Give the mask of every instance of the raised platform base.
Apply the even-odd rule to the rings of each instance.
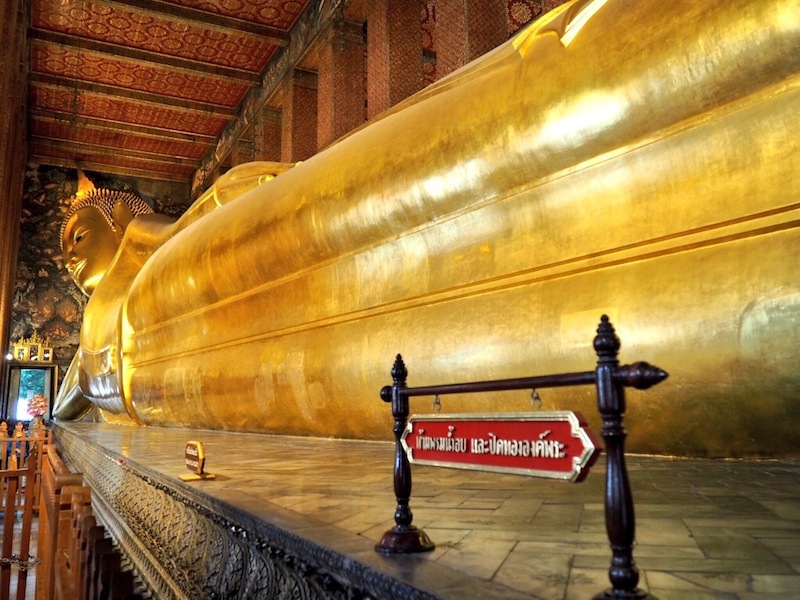
[[[176,429],[131,428],[85,423],[56,425],[55,438],[66,461],[93,488],[95,514],[105,523],[158,600],[219,598],[372,599],[586,599],[605,594],[611,557],[603,510],[605,463],[602,457],[583,483],[573,484],[508,475],[413,465],[413,523],[437,546],[430,552],[385,555],[374,550],[384,533],[393,527],[396,504],[393,487],[394,440],[383,443],[285,437]],[[693,593],[790,598],[800,589],[800,522],[796,506],[800,491],[800,463],[775,461],[720,461],[628,456],[628,465],[635,502],[637,529],[634,557],[640,573],[639,589],[657,598],[684,597]],[[194,439],[204,444],[207,471],[218,475],[215,480],[183,482],[186,443]]]
[[[349,598],[516,598],[514,591],[472,578],[432,562],[404,556],[385,558],[374,552],[375,539],[280,506],[293,504],[292,498],[305,497],[312,504],[327,494],[341,495],[341,501],[323,500],[323,507],[334,513],[341,502],[355,500],[363,517],[376,520],[376,529],[385,529],[394,514],[394,498],[391,493],[393,444],[149,428],[130,428],[98,424],[70,423],[57,425],[55,435],[59,450],[72,471],[83,473],[85,482],[92,488],[94,512],[107,527],[157,599],[248,598],[344,599]],[[215,480],[184,482],[184,446],[190,438],[204,442],[208,468],[218,474]],[[334,467],[320,471],[318,467],[326,462]],[[308,487],[327,491],[308,493]]]

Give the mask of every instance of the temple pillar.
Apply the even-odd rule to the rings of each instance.
[[[230,155],[230,163],[231,167],[255,160],[254,130],[250,126],[233,145]]]
[[[308,159],[317,152],[317,73],[295,68],[285,90],[282,109],[281,142],[281,161],[286,162],[294,162]]]
[[[506,0],[436,0],[436,76],[440,78],[493,49],[508,39],[508,25],[506,15]]]
[[[0,351],[4,355],[9,346],[9,335],[16,273],[25,164],[27,154],[24,104],[26,84],[25,80],[27,13],[25,8],[26,3],[21,0],[8,0],[0,3],[0,33],[4,42],[0,51],[2,68],[0,72],[0,199],[0,226],[3,232],[3,242],[0,246],[0,272],[2,279],[0,290]],[[0,376],[0,386],[5,390],[4,372]]]
[[[282,119],[281,110],[269,107],[264,107],[259,112],[254,123],[253,128],[254,160],[263,161],[272,161],[279,162],[281,159],[281,143],[282,137],[281,133]]]
[[[323,40],[319,52],[318,93],[318,117],[317,146],[322,149],[346,133],[361,125],[366,120],[365,57],[363,25],[342,20],[338,20],[331,23],[323,35]]]
[[[423,54],[421,24],[422,20],[422,0],[376,0],[371,2],[367,10],[367,84],[368,118],[375,116],[418,91],[424,86],[423,69]]]

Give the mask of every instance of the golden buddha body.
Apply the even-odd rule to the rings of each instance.
[[[601,313],[609,314],[622,341],[622,361],[646,360],[670,372],[670,380],[652,390],[628,396],[629,447],[636,451],[723,455],[781,453],[798,446],[798,287],[792,266],[800,245],[797,123],[800,116],[800,8],[794,0],[751,0],[731,9],[715,3],[596,0],[562,5],[502,46],[415,95],[302,164],[258,186],[259,163],[232,170],[216,187],[174,225],[145,216],[132,219],[115,257],[94,290],[86,310],[75,377],[83,394],[102,408],[149,425],[219,428],[307,435],[391,438],[391,414],[378,395],[398,351],[408,364],[410,386],[592,369],[594,358],[591,342]],[[545,408],[580,410],[597,424],[595,399],[589,389],[543,391]],[[522,395],[500,394],[480,400],[454,399],[449,412],[520,410],[530,405]],[[236,197],[235,203],[210,202],[222,192]]]

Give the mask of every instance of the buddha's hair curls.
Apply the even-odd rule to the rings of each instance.
[[[116,232],[116,226],[113,220],[113,209],[120,202],[124,202],[129,208],[134,217],[154,213],[153,209],[143,200],[133,193],[101,188],[91,190],[83,197],[73,203],[62,222],[59,237],[62,253],[63,251],[63,235],[68,221],[76,212],[86,207],[94,207],[99,211],[112,230]]]

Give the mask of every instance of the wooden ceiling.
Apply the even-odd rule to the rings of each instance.
[[[235,117],[248,91],[261,83],[262,72],[289,42],[290,31],[312,0],[31,0],[29,43],[29,160],[35,163],[74,167],[78,162],[85,169],[114,174],[187,182],[215,145],[225,126]]]

